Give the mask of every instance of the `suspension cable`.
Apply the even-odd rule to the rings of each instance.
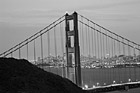
[[[128,40],[128,39],[121,36],[107,29],[96,23],[85,17],[79,14],[78,15],[80,16],[87,20],[88,20],[92,23],[98,26],[99,27],[100,27],[105,30],[109,32],[110,33],[114,34],[114,35],[124,39],[127,41],[128,41],[136,45],[139,45],[140,47],[140,45],[132,41]]]
[[[59,24],[64,21],[65,19],[62,20],[61,19],[64,18],[65,15],[56,20],[56,21],[52,22],[51,24],[36,33],[20,43],[16,45],[15,46],[0,54],[0,56],[4,55],[6,56],[9,55],[11,52],[13,52],[19,49],[17,48],[20,45],[21,47],[23,46],[26,45],[27,40],[29,44],[29,42],[33,41],[35,39],[41,35],[39,33],[42,33],[43,35],[45,33],[54,27],[51,27],[55,22],[57,26]],[[46,30],[47,28],[49,28],[49,30]],[[8,52],[11,51],[10,53]],[[60,22],[59,20],[61,20]],[[28,41],[29,39],[30,41]],[[11,51],[12,49],[13,51]],[[34,38],[32,39],[32,38]],[[59,22],[58,21],[59,21]],[[58,23],[57,23],[58,22]],[[50,28],[49,27],[50,27]],[[45,31],[44,30],[45,30]],[[44,32],[43,31],[44,31]]]

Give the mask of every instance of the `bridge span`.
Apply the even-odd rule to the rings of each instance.
[[[72,14],[66,14],[59,18],[55,21],[41,30],[34,34],[30,37],[11,48],[3,53],[0,54],[0,57],[12,57],[21,59],[23,58],[28,60],[39,67],[45,70],[59,75],[65,77],[69,79],[84,89],[93,92],[106,92],[120,90],[127,90],[140,87],[140,45],[122,36],[115,33],[115,32],[111,31],[89,19],[81,15],[76,12]]]

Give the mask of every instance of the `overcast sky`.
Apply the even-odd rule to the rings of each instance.
[[[76,11],[82,15],[86,16],[88,18],[112,31],[129,39],[135,42],[140,43],[140,0],[0,0],[0,53],[10,48],[16,44],[22,41],[33,34],[57,19],[58,18],[65,14],[67,10],[70,14],[74,11]]]

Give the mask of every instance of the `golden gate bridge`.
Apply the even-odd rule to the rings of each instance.
[[[28,60],[39,67],[45,70],[59,75],[65,77],[69,79],[75,83],[80,87],[91,92],[105,92],[119,90],[127,90],[132,88],[136,88],[140,87],[140,45],[124,37],[113,32],[94,22],[80,14],[74,12],[72,15],[66,14],[61,17],[30,37],[18,44],[3,53],[0,54],[0,57],[12,57],[16,58],[23,59],[23,58]]]

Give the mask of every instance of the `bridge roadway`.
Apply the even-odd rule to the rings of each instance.
[[[100,86],[92,88],[84,88],[85,92],[87,89],[87,93],[102,93],[114,91],[128,91],[130,89],[139,88],[140,86],[140,81],[136,82],[131,82],[119,84],[115,84],[104,86]]]

